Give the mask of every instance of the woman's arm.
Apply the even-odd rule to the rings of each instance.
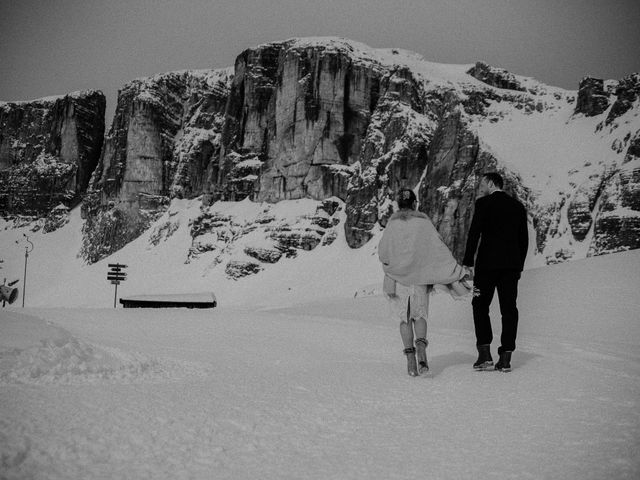
[[[396,281],[387,275],[384,276],[383,285],[383,294],[386,296],[391,298],[396,296]]]

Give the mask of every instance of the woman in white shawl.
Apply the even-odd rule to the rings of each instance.
[[[383,289],[393,312],[400,320],[400,332],[404,348],[404,353],[407,357],[409,375],[414,376],[427,373],[429,369],[426,356],[427,338],[427,324],[429,296],[434,287],[444,289],[456,297],[466,295],[471,289],[464,280],[468,272],[466,268],[459,265],[445,244],[428,216],[416,210],[417,200],[414,192],[408,189],[399,190],[397,201],[399,210],[390,217],[378,247],[378,253],[385,275]],[[414,344],[414,329],[416,339]]]

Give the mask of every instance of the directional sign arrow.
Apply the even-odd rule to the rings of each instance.
[[[110,270],[110,272],[117,273],[117,272],[121,272],[122,270],[122,268],[118,267],[111,267]]]
[[[107,278],[107,280],[119,280],[123,281],[127,279],[126,278],[125,276],[113,275],[108,275]]]
[[[112,280],[111,283],[111,284],[118,285],[120,284],[120,281],[116,280]]]
[[[116,263],[114,264],[108,264],[108,267],[113,268],[127,268],[127,265],[123,264]]]

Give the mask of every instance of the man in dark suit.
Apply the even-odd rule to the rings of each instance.
[[[483,175],[479,193],[481,197],[476,201],[474,213],[468,235],[463,265],[469,267],[474,280],[474,291],[472,303],[475,331],[479,356],[473,367],[478,370],[486,370],[493,366],[490,347],[493,337],[489,313],[489,309],[495,290],[497,289],[502,319],[501,345],[498,350],[500,359],[495,366],[495,370],[510,371],[511,354],[516,348],[515,344],[518,321],[518,311],[516,302],[518,281],[522,272],[528,247],[527,211],[520,202],[503,191],[503,178],[497,173],[488,173]]]

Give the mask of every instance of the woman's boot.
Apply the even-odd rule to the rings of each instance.
[[[404,349],[403,353],[407,356],[407,362],[408,374],[411,376],[419,376],[417,367],[416,358],[415,354],[416,350],[414,347],[409,347]]]
[[[424,338],[417,338],[415,342],[417,356],[418,370],[420,375],[428,373],[429,367],[427,361],[426,352],[426,348],[428,345],[428,341]]]

